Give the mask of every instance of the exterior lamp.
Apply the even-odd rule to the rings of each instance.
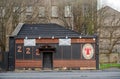
[[[68,39],[68,36],[64,37],[67,39]]]
[[[80,35],[79,38],[82,38]]]
[[[26,39],[28,39],[27,35],[25,38]]]
[[[52,36],[52,40],[53,39],[56,37]]]
[[[92,39],[95,41],[95,38]]]
[[[40,35],[38,38],[41,39]]]

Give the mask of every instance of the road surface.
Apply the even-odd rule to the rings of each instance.
[[[107,71],[95,70],[93,71],[34,71],[20,72],[4,72],[0,73],[0,79],[120,79],[120,71]]]

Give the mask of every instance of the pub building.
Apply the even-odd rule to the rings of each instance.
[[[93,35],[94,36],[83,36],[79,33],[69,29],[67,29],[61,25],[55,24],[49,23],[51,24],[27,24],[19,23],[18,25],[12,34],[9,38],[9,53],[8,69],[12,71],[13,71],[18,68],[39,68],[44,70],[47,69],[64,68],[69,68],[89,69],[99,69],[99,62],[98,49],[97,36]]]

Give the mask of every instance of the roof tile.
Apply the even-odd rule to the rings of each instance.
[[[60,25],[56,24],[24,24],[18,33],[17,38],[23,38],[27,36],[29,38],[38,38],[39,36],[43,38],[49,38],[53,36],[57,38],[69,36],[67,37],[79,37],[80,35],[80,34],[72,30],[68,29],[67,29],[64,27]]]

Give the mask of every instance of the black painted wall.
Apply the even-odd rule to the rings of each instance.
[[[15,68],[15,59],[22,60],[42,60],[42,53],[38,50],[36,49],[39,49],[40,46],[43,46],[47,44],[36,44],[36,46],[24,46],[24,44],[19,43],[15,44],[15,40],[14,37],[10,37],[10,43],[9,41],[10,45],[9,57],[8,66],[9,70],[14,70]],[[49,44],[49,46],[51,46],[55,48],[56,48],[56,52],[54,53],[53,54],[53,59],[56,60],[84,60],[83,56],[82,55],[82,48],[81,50],[82,46],[86,43],[77,44],[79,43],[75,43],[73,44],[72,42],[71,46],[59,46],[59,44],[57,43],[55,44]],[[91,59],[95,60],[96,58],[96,63],[97,61],[96,66],[97,66],[96,69],[100,68],[99,67],[98,64],[99,66],[99,61],[98,63],[99,59],[98,45],[97,43],[93,44],[95,43],[92,44],[95,49],[95,54],[93,58]]]
[[[14,37],[10,37],[9,40],[9,48],[8,61],[8,70],[13,71],[15,68],[15,50],[14,52],[15,48],[15,41]]]
[[[56,52],[54,53],[53,54],[54,59],[62,59],[66,60],[75,59],[81,59],[81,44],[79,44],[75,43],[77,44],[73,44],[70,46],[60,46],[57,44],[48,44],[51,46],[56,48]],[[41,57],[41,52],[36,50],[39,49],[40,46],[44,46],[44,44],[37,44],[37,46],[25,46],[22,44],[16,44],[16,52],[15,50],[16,54],[16,57],[15,55],[16,59],[23,60],[40,60],[42,56]],[[38,54],[36,53],[39,52]]]

